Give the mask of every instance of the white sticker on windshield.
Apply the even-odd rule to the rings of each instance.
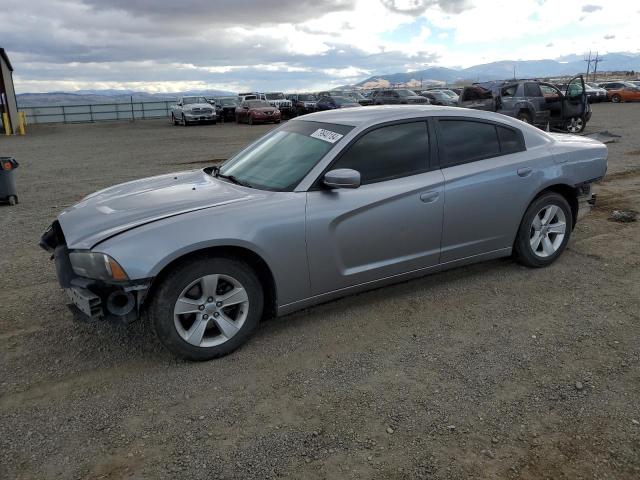
[[[343,135],[332,131],[320,128],[313,132],[310,136],[333,144],[340,140],[343,136]]]

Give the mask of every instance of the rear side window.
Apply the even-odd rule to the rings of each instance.
[[[438,124],[438,146],[441,168],[443,168],[507,154],[525,151],[524,141],[521,134],[517,130],[480,121],[468,120],[459,120],[439,119]]]
[[[356,141],[338,160],[331,169],[348,168],[360,171],[362,184],[367,184],[418,174],[428,170],[429,141],[426,122],[421,121],[381,127],[366,134]]]
[[[524,88],[524,93],[525,97],[541,97],[542,95],[539,85],[535,83],[525,83]]]
[[[525,147],[522,135],[516,130],[506,127],[496,126],[501,150],[501,154],[509,154],[524,151]]]

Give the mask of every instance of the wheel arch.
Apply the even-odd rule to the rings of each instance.
[[[181,263],[196,257],[205,256],[213,256],[239,259],[245,261],[256,273],[264,289],[264,304],[263,315],[268,318],[276,316],[277,310],[277,288],[274,275],[271,269],[265,260],[258,254],[249,248],[238,246],[226,245],[228,246],[215,246],[194,250],[176,258],[162,267],[158,273],[153,279],[144,301],[144,305],[148,306],[156,290],[168,273]]]
[[[579,207],[577,189],[574,187],[565,183],[558,183],[546,186],[536,193],[527,206],[527,208],[538,198],[544,194],[550,192],[556,193],[564,197],[570,205],[572,214],[572,230],[575,226],[577,221],[577,215]]]

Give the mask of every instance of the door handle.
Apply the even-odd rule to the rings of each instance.
[[[421,194],[420,196],[420,200],[425,203],[431,203],[435,201],[439,198],[439,192],[435,191],[429,191],[431,192],[426,192]]]
[[[518,169],[517,172],[518,176],[522,177],[526,177],[530,175],[532,173],[532,169],[530,168],[520,168],[522,169]]]

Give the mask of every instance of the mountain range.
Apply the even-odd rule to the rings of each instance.
[[[406,84],[412,81],[419,83],[440,82],[451,83],[468,81],[484,81],[513,78],[515,73],[516,78],[557,77],[585,73],[587,64],[583,56],[575,55],[570,55],[553,60],[506,60],[477,65],[471,67],[460,69],[437,67],[431,67],[423,70],[372,76],[356,84],[361,87],[373,83],[379,83],[385,81],[391,84]],[[640,71],[640,53],[612,53],[602,56],[603,60],[598,67],[598,71]]]

